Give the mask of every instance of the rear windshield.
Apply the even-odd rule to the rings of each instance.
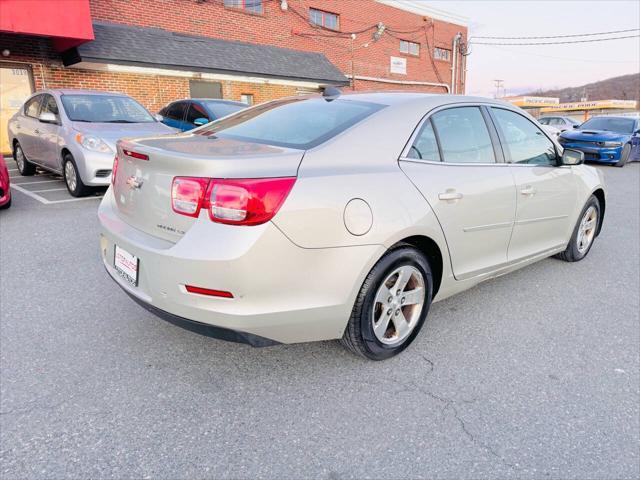
[[[88,95],[74,94],[68,95],[66,94],[61,96],[62,103],[65,111],[70,120],[79,122],[102,123],[151,123],[156,121],[144,107],[130,97],[110,95]]]
[[[235,113],[248,107],[248,105],[244,104],[223,103],[221,102],[206,101],[203,102],[211,113],[217,118],[221,118],[228,115]]]
[[[383,105],[373,103],[338,99],[312,98],[307,97],[279,100],[249,108],[229,117],[194,130],[193,133],[204,135],[214,135],[219,137],[305,150],[312,148],[330,139],[384,107]]]
[[[580,128],[584,130],[601,130],[622,133],[632,133],[635,122],[635,120],[631,118],[627,119],[623,118],[617,118],[595,117],[582,124]]]

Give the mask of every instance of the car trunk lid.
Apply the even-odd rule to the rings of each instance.
[[[197,219],[174,212],[171,203],[171,190],[173,179],[178,176],[227,179],[254,178],[295,177],[305,151],[218,137],[188,134],[118,141],[118,164],[113,187],[118,214],[126,223],[144,232],[176,243]]]

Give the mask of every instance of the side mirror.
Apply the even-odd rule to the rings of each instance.
[[[158,114],[154,114],[153,117],[154,117],[156,121],[161,122],[163,121],[164,117],[162,115]]]
[[[197,126],[201,126],[206,124],[210,122],[209,119],[202,117],[198,118],[196,118],[193,123],[193,124]]]
[[[638,129],[633,133],[636,135],[640,135],[640,129]]]
[[[577,129],[581,126],[580,125],[574,124],[573,127],[573,129]]]
[[[566,148],[568,149],[564,149],[561,160],[561,164],[570,166],[575,165],[579,165],[584,163],[584,154],[582,151]]]
[[[57,118],[56,117],[53,113],[49,112],[42,112],[39,117],[39,121],[43,123],[57,124],[58,122]]]

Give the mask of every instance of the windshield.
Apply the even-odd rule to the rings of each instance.
[[[130,97],[110,95],[62,95],[61,99],[65,112],[71,121],[98,123],[151,123],[156,121],[144,107]]]
[[[227,118],[209,124],[193,131],[195,134],[214,135],[219,137],[305,150],[316,146],[326,141],[384,107],[384,105],[366,102],[336,99],[328,101],[324,98],[308,97],[279,100],[267,103],[243,110]]]
[[[206,101],[202,103],[204,103],[209,111],[213,114],[215,118],[221,118],[228,115],[235,113],[248,107],[248,105],[242,104],[223,103],[219,102],[210,101]]]
[[[623,133],[632,133],[635,121],[633,118],[617,118],[595,117],[582,124],[580,128],[583,130],[600,130]]]

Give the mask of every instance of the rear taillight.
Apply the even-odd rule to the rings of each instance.
[[[203,207],[207,209],[210,219],[215,222],[234,225],[256,225],[264,223],[272,219],[283,203],[295,183],[296,177],[255,179],[208,179],[189,177],[176,177],[173,182],[172,191],[172,207],[175,212],[185,215],[197,217]]]
[[[172,184],[171,196],[172,208],[176,213],[193,217],[197,217],[203,204],[203,200],[209,183],[209,179],[193,177],[175,177]]]
[[[118,167],[118,162],[119,160],[117,154],[114,158],[112,170],[111,181],[112,185],[115,185],[115,181]]]

